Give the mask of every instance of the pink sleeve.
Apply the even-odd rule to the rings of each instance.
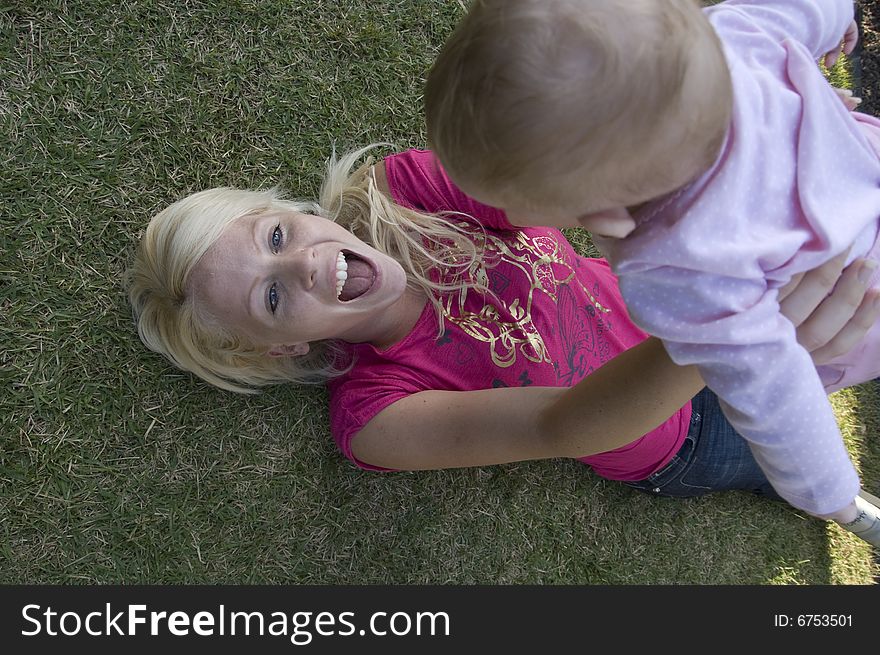
[[[482,204],[466,195],[454,184],[431,151],[411,149],[385,158],[386,173],[392,197],[398,204],[424,213],[437,213],[447,211],[461,212],[469,215],[486,227],[493,229],[510,230],[518,228],[510,224],[502,210]]]
[[[797,343],[794,327],[779,311],[776,289],[769,288],[763,279],[729,276],[686,268],[638,266],[620,274],[620,288],[632,318],[642,329],[662,339],[670,358],[679,365],[696,364],[707,386],[715,392],[730,423],[749,443],[752,453],[776,491],[791,504],[816,515],[829,514],[847,506],[858,493],[859,479],[837,425],[837,421],[808,352]]]
[[[344,456],[360,468],[372,471],[388,472],[396,470],[377,466],[363,462],[356,458],[352,449],[352,441],[366,424],[388,406],[412,393],[379,385],[373,379],[361,380],[347,375],[345,381],[341,382],[334,380],[329,384],[331,410],[330,415],[331,432],[337,446]]]
[[[852,0],[727,0],[726,2],[710,7],[705,10],[708,15],[718,15],[730,11],[739,11],[747,15],[755,25],[781,42],[787,39],[794,39],[807,47],[815,58],[839,48],[845,31],[854,17],[854,4]]]

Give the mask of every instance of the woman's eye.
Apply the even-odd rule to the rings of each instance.
[[[274,228],[271,234],[270,239],[271,246],[273,250],[277,252],[281,245],[283,241],[283,232],[281,228],[280,223],[274,227]]]
[[[276,284],[272,284],[268,292],[268,301],[269,307],[272,313],[275,314],[278,304],[278,293]]]

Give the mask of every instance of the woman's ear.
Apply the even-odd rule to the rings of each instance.
[[[307,354],[309,351],[309,347],[308,343],[299,343],[295,344],[286,344],[274,346],[268,350],[268,355],[271,357],[278,357],[301,356]]]

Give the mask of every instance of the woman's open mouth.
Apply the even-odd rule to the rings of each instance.
[[[367,261],[355,254],[348,251],[340,251],[337,256],[336,267],[336,289],[337,299],[343,302],[348,302],[361,296],[372,288],[376,278],[373,268]]]

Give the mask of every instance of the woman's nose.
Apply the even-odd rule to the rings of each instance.
[[[291,255],[288,264],[291,272],[299,284],[306,289],[310,289],[315,285],[317,278],[317,265],[318,263],[317,254],[313,248],[301,248],[291,251]]]

